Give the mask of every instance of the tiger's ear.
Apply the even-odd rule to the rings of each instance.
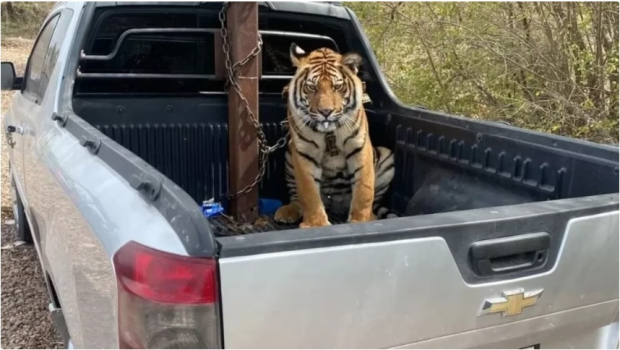
[[[290,54],[292,63],[295,67],[299,67],[301,64],[306,55],[306,52],[294,43],[292,43],[290,47]]]
[[[345,66],[346,66],[355,74],[357,74],[360,66],[362,62],[362,60],[361,56],[356,53],[351,52],[351,53],[344,54],[342,57],[341,63]]]

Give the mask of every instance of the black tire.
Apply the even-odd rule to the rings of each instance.
[[[16,236],[16,240],[31,243],[33,242],[31,233],[25,214],[24,207],[18,192],[16,188],[15,182],[13,178],[11,178],[11,192],[13,213],[15,222]]]

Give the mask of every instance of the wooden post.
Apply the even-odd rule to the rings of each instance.
[[[259,160],[257,134],[255,128],[252,124],[244,104],[232,87],[229,92],[229,172],[230,192],[235,193],[252,183],[255,179],[259,169]],[[232,63],[238,62],[249,54],[258,45],[258,2],[231,2],[228,7],[227,20],[227,26]],[[258,86],[259,72],[258,67],[259,57],[254,57],[239,69],[238,82],[243,95],[247,100],[254,116],[258,119]],[[248,193],[231,199],[230,206],[230,212],[238,223],[252,223],[258,217],[258,184]]]

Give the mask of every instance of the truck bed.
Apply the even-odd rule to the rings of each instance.
[[[613,148],[595,147],[588,143],[526,132],[514,133],[517,129],[501,125],[492,130],[473,131],[467,120],[452,116],[452,124],[437,120],[441,115],[421,110],[412,110],[406,115],[383,114],[370,104],[367,109],[373,144],[394,149],[396,174],[384,204],[400,216],[411,216],[510,205],[618,192],[618,169]],[[119,98],[109,99],[74,98],[75,112],[103,133],[143,159],[179,186],[193,198],[198,206],[204,201],[212,198],[218,202],[228,190],[227,162],[228,158],[227,104],[223,96],[156,99]],[[285,132],[279,123],[285,116],[285,105],[281,96],[262,96],[259,115],[269,142],[274,143]],[[260,185],[260,197],[281,199],[283,203],[289,202],[286,186],[279,186],[284,178],[283,149],[271,155],[266,175]],[[215,233],[223,236],[289,229],[296,226],[276,224],[270,217],[264,217],[254,226],[239,226],[227,217],[210,220]],[[336,222],[342,222],[342,218],[331,218]],[[541,137],[546,143],[540,144]]]
[[[206,5],[198,11],[190,12],[183,10],[171,17],[157,10],[149,14],[151,28],[143,28],[146,24],[116,8],[101,8],[97,14],[102,22],[92,29],[86,50],[90,58],[81,60],[73,91],[73,111],[105,135],[144,160],[188,194],[199,207],[206,200],[220,201],[228,191],[228,101],[223,80],[211,75],[217,70],[213,33],[190,33],[156,32],[172,23],[181,30],[216,31],[220,24],[215,15],[218,6]],[[384,81],[378,74],[376,63],[369,61],[360,74],[366,82],[367,91],[373,102],[366,105],[372,144],[392,149],[395,154],[395,177],[383,204],[400,216],[413,216],[526,203],[618,192],[618,149],[444,114],[400,105],[389,93]],[[288,80],[268,78],[290,76],[293,72],[288,56],[292,38],[306,48],[331,46],[344,52],[353,50],[372,60],[367,44],[359,46],[349,39],[354,37],[363,38],[350,23],[335,17],[315,17],[292,13],[283,14],[265,8],[261,10],[259,29],[265,31],[259,97],[259,118],[269,143],[273,144],[286,132],[280,124],[286,117],[286,106],[280,92]],[[259,189],[259,196],[288,202],[287,187],[282,185],[284,178],[284,149],[279,149],[269,157],[268,167]],[[258,225],[241,227],[225,217],[210,221],[215,234],[226,235],[288,229],[290,225],[276,225],[271,218],[263,218]],[[348,17],[342,7],[329,7],[332,12]],[[149,32],[120,35],[136,28]],[[289,33],[285,37],[267,33]],[[331,218],[337,223],[345,218]],[[315,35],[312,40],[303,37]]]

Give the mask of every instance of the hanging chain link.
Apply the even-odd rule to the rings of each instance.
[[[237,80],[237,75],[240,68],[248,63],[251,59],[255,58],[260,54],[263,43],[259,33],[258,38],[257,46],[246,56],[241,60],[233,64],[231,59],[230,50],[230,46],[228,40],[228,31],[226,25],[226,13],[229,6],[229,2],[225,2],[219,14],[219,19],[221,26],[221,35],[223,43],[223,52],[225,56],[225,63],[227,74],[227,81],[225,87],[226,91],[230,93],[231,86],[240,99],[246,110],[250,122],[256,130],[258,140],[259,156],[260,165],[259,166],[259,171],[254,181],[236,193],[224,195],[228,198],[234,198],[249,193],[256,185],[260,183],[265,174],[268,163],[268,158],[269,154],[280,148],[284,147],[289,136],[288,132],[272,146],[268,145],[266,137],[258,120],[252,111],[247,100],[243,94],[240,86]]]

